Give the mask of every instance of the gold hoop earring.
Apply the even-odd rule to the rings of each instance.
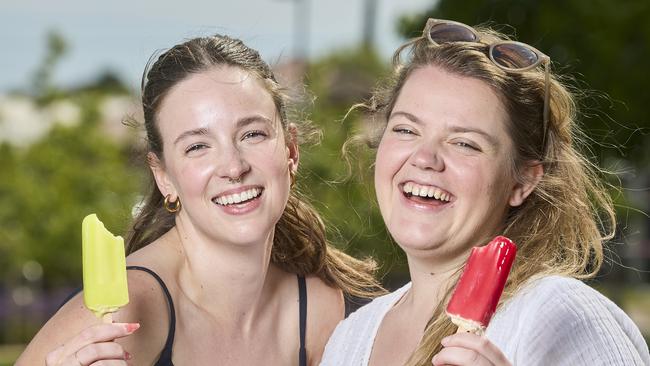
[[[173,213],[178,212],[181,207],[181,205],[180,198],[177,198],[175,202],[170,202],[170,199],[171,195],[169,194],[165,197],[163,205],[164,207],[168,212]]]

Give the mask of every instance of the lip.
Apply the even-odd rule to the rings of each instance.
[[[455,196],[450,192],[444,188],[438,185],[427,182],[418,181],[418,180],[409,179],[401,182],[397,184],[398,190],[400,190],[403,194],[404,185],[408,184],[406,183],[411,183],[416,184],[422,186],[428,186],[437,188],[441,190],[450,196],[450,198],[448,202],[449,203],[453,202],[455,200]]]
[[[225,213],[231,215],[244,215],[249,213],[255,210],[260,206],[262,202],[261,198],[263,197],[264,193],[264,187],[257,185],[247,185],[224,191],[213,197],[211,201],[216,206]],[[224,205],[220,205],[215,202],[217,198],[229,195],[243,192],[255,188],[262,190],[257,197],[243,203]]]
[[[397,185],[397,190],[400,197],[400,202],[401,202],[408,207],[416,209],[422,211],[431,211],[435,212],[440,211],[450,206],[455,200],[455,196],[451,193],[443,188],[437,185],[420,181],[410,179],[402,182]],[[438,200],[432,200],[425,202],[420,202],[409,199],[406,195],[403,190],[404,185],[410,182],[422,186],[428,186],[435,187],[450,195],[450,200],[446,202]]]
[[[245,185],[247,186],[242,186],[224,191],[221,192],[213,197],[212,198],[213,201],[218,198],[225,196],[243,192],[252,189],[256,188],[261,190],[262,192],[264,191],[264,187],[259,185]]]

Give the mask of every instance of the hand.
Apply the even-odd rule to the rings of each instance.
[[[445,365],[452,365],[459,366],[466,365],[489,366],[511,366],[511,364],[498,347],[491,342],[484,336],[480,336],[469,333],[461,333],[445,337],[441,342],[444,348],[432,358],[432,364],[436,366]]]
[[[141,326],[137,323],[112,323],[96,325],[87,328],[64,344],[49,353],[46,358],[46,366],[108,366],[127,365],[126,360],[130,359],[131,355],[122,348],[122,346],[114,341],[115,339],[127,336],[131,334]]]

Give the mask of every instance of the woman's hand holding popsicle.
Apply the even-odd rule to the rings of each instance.
[[[139,323],[111,323],[111,314],[129,302],[123,239],[112,235],[99,220],[94,213],[84,218],[82,225],[82,239],[84,294],[84,302],[87,308],[105,323],[92,326],[84,330],[71,339],[48,354],[46,358],[46,365],[51,366],[122,365],[127,365],[126,361],[132,357],[115,339],[130,335],[140,327]]]
[[[445,338],[440,342],[444,348],[432,358],[433,365],[491,365],[498,366],[511,364],[498,347],[483,335],[496,308],[506,283],[507,278],[514,261],[517,249],[515,243],[503,236],[498,236],[485,246],[473,249],[446,310],[453,323],[459,326],[458,333]]]
[[[46,366],[78,366],[99,365],[98,361],[102,361],[100,365],[127,365],[127,360],[131,359],[131,355],[123,349],[123,346],[113,340],[130,335],[138,329],[140,325],[137,323],[114,323],[110,324],[100,324],[89,327],[64,344],[60,346],[48,354],[46,358]]]
[[[459,366],[463,365],[488,366],[510,366],[511,364],[498,347],[491,342],[488,338],[467,332],[452,335],[445,338],[441,342],[444,347],[440,352],[433,357],[432,364],[436,366],[445,365],[450,365]]]

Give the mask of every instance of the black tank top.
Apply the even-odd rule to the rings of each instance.
[[[165,283],[155,272],[148,268],[139,266],[127,266],[127,269],[143,271],[151,275],[160,285],[167,300],[170,317],[170,325],[167,336],[166,342],[158,360],[154,365],[157,366],[173,366],[172,357],[172,353],[175,331],[175,311],[173,301],[169,291]],[[307,366],[307,357],[305,345],[306,331],[307,301],[306,282],[304,276],[297,275],[299,294],[299,335],[300,339],[299,360],[299,366]],[[64,301],[62,305],[68,301],[74,296],[82,290],[79,288]]]

